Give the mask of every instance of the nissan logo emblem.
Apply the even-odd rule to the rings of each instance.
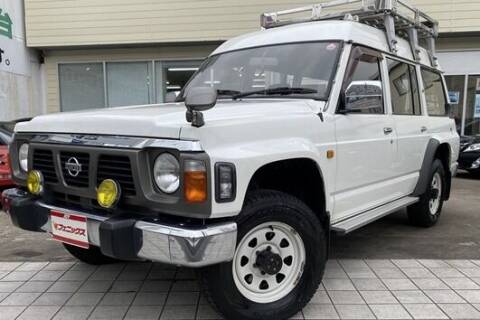
[[[68,159],[65,164],[65,168],[70,176],[75,177],[77,177],[82,171],[82,166],[78,159],[74,157],[72,157]]]

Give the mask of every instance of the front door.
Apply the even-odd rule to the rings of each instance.
[[[395,174],[392,170],[396,151],[396,134],[392,117],[386,110],[384,94],[384,84],[382,80],[382,69],[383,59],[381,55],[371,50],[356,47],[352,51],[343,86],[345,97],[342,101],[336,116],[337,163],[336,188],[334,195],[335,207],[331,222],[336,222],[371,209],[396,199],[395,185]]]

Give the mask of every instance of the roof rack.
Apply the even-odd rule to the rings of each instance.
[[[263,28],[267,29],[292,24],[312,21],[329,20],[343,20],[356,21],[385,31],[389,45],[390,51],[395,54],[398,52],[397,42],[397,36],[409,40],[413,55],[416,60],[420,60],[420,41],[423,40],[423,44],[428,52],[433,66],[438,66],[436,54],[435,40],[438,36],[438,22],[425,13],[407,3],[403,0],[334,0],[331,1],[298,8],[276,12],[261,14],[261,24]],[[336,8],[346,5],[353,8],[339,12],[334,12]],[[290,19],[281,19],[282,16],[295,15]],[[298,17],[302,13],[309,13],[308,17]]]

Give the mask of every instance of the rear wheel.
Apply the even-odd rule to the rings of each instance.
[[[410,222],[415,225],[425,227],[429,227],[436,224],[440,216],[443,207],[446,184],[445,170],[441,161],[437,159],[433,163],[431,168],[429,184],[425,193],[420,196],[420,201],[417,203],[409,207],[407,211]]]
[[[326,261],[326,243],[325,234],[320,222],[313,212],[304,204],[296,198],[286,194],[274,191],[256,191],[248,196],[242,212],[237,221],[238,227],[238,242],[233,261],[209,267],[201,271],[201,281],[207,297],[214,306],[228,319],[286,319],[294,315],[306,305],[317,289],[321,281]]]
[[[110,264],[115,263],[121,261],[116,259],[103,255],[98,247],[92,246],[88,249],[85,249],[67,244],[63,244],[66,250],[73,256],[79,260],[85,263],[93,265],[97,265]]]

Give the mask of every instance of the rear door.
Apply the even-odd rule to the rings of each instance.
[[[422,109],[419,88],[417,69],[415,65],[391,58],[387,58],[389,94],[389,102],[391,106],[397,137],[397,143],[398,151],[394,163],[394,170],[398,175],[397,191],[403,195],[408,195],[412,193],[418,179],[425,152],[430,136],[428,129],[428,118],[424,113]]]
[[[336,189],[334,194],[335,208],[332,218],[333,223],[376,207],[391,201],[396,197],[393,179],[396,174],[393,170],[393,164],[396,152],[396,137],[393,118],[386,108],[384,91],[385,85],[382,74],[384,60],[378,52],[356,46],[352,51],[343,86],[343,91],[348,93],[349,99],[340,104],[353,104],[353,109],[346,112],[339,109],[335,117],[337,148],[337,160]],[[378,99],[371,98],[378,93]]]

